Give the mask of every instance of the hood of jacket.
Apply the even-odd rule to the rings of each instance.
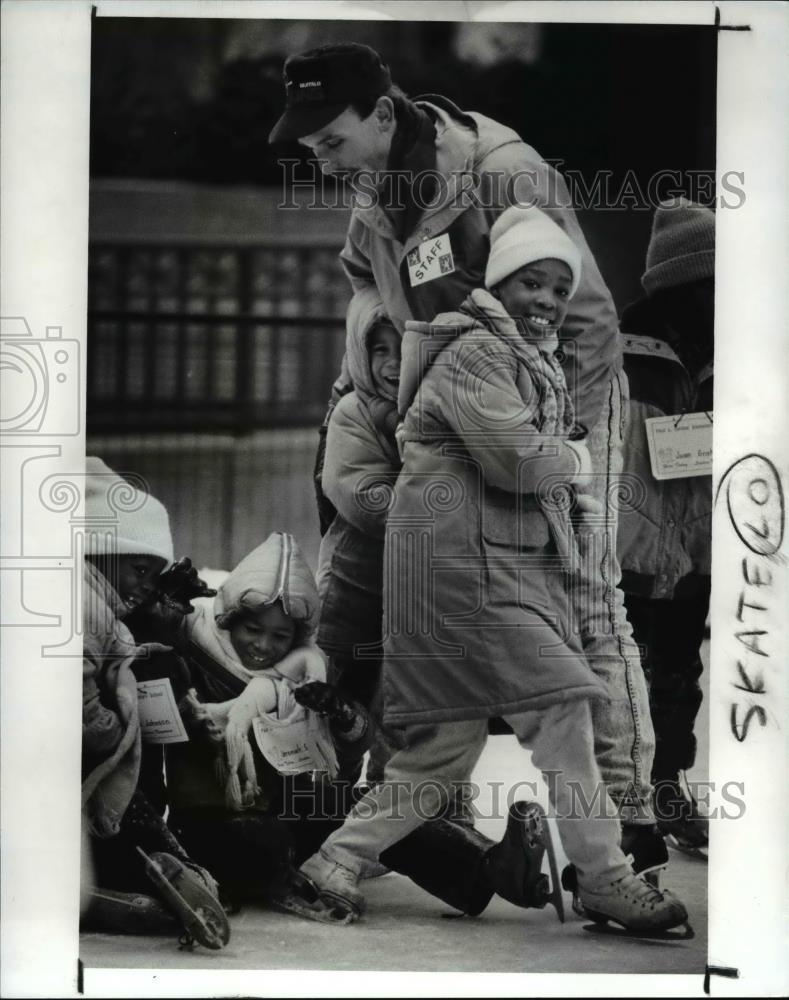
[[[259,546],[247,555],[230,574],[220,587],[214,601],[213,612],[217,619],[240,610],[254,610],[281,601],[286,614],[298,621],[314,622],[318,607],[318,597],[313,574],[293,536],[283,532],[274,532]]]
[[[233,647],[229,631],[223,625],[229,615],[240,610],[255,610],[281,601],[286,614],[314,629],[317,623],[319,599],[313,574],[293,536],[286,533],[275,532],[242,560],[223,582],[212,602],[200,600],[194,602],[195,611],[184,619],[186,635],[234,676],[245,681],[259,675],[243,666]]]
[[[356,394],[367,405],[372,398],[382,396],[392,402],[396,402],[395,397],[381,392],[374,384],[371,368],[368,340],[371,332],[377,323],[384,321],[389,322],[381,297],[373,285],[354,294],[349,304],[346,321],[346,355],[349,374]]]

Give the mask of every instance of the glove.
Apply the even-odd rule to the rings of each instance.
[[[578,465],[576,472],[571,476],[572,482],[577,486],[581,488],[590,483],[593,473],[590,453],[584,441],[580,440],[571,441],[565,441],[566,446],[572,450],[576,458]]]
[[[601,517],[604,513],[604,505],[594,497],[588,494],[579,493],[575,495],[575,500],[571,515],[571,520],[576,531],[589,531],[600,525]]]
[[[300,685],[293,692],[296,702],[303,707],[325,717],[341,731],[348,731],[353,726],[357,719],[357,712],[340,696],[332,685],[317,680]]]
[[[211,588],[200,578],[189,557],[183,557],[171,567],[160,575],[157,581],[157,592],[156,599],[166,607],[185,615],[193,613],[194,609],[190,601],[195,598],[211,597],[216,595],[217,591]]]
[[[208,707],[199,701],[196,690],[192,687],[178,704],[178,708],[187,731],[190,735],[199,739],[204,738],[209,742],[216,745],[221,745],[224,738],[223,728],[210,712]]]

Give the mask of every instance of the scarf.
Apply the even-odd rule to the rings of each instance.
[[[395,100],[397,125],[391,144],[387,165],[387,171],[407,173],[405,178],[394,176],[390,179],[386,211],[394,227],[396,239],[402,244],[413,231],[427,204],[431,202],[436,190],[435,178],[431,176],[415,187],[420,200],[415,197],[414,179],[426,171],[434,171],[436,164],[436,129],[432,119],[427,113],[409,100]]]

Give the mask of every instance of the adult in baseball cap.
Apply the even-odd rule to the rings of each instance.
[[[388,92],[392,86],[391,76],[387,66],[373,49],[363,44],[346,43],[323,46],[289,57],[284,65],[284,77],[286,92],[286,109],[269,135],[269,143],[275,143],[296,140],[314,133],[328,125],[352,104],[356,106],[369,104],[371,111],[377,99]]]

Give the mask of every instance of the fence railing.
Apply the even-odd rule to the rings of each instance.
[[[338,372],[344,348],[344,314],[350,292],[337,260],[337,248],[317,245],[180,246],[157,244],[91,246],[88,327],[88,428],[90,432],[180,429],[230,431],[269,427],[314,425],[322,419],[331,385]]]

